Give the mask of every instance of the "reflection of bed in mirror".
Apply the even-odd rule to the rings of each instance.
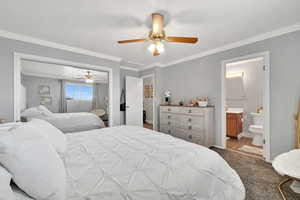
[[[108,110],[109,104],[108,96],[109,96],[108,72],[86,69],[58,64],[27,60],[21,60],[21,74],[20,111],[23,121],[33,118],[38,118],[46,120],[64,132],[75,132],[101,128],[109,125],[109,114]]]
[[[93,113],[87,112],[64,113],[53,113],[50,111],[44,106],[37,106],[39,107],[34,107],[24,110],[21,114],[22,117],[27,119],[29,121],[34,118],[42,119],[47,121],[65,133],[84,131],[95,129],[104,128],[105,126],[104,122],[98,116]]]

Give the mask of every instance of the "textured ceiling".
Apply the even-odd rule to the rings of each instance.
[[[87,1],[79,0],[53,0],[49,1],[33,0],[22,1],[18,0],[2,0],[0,8],[0,29],[37,38],[97,52],[123,58],[125,62],[139,69],[153,63],[167,63],[181,58],[199,53],[254,36],[298,23],[300,19],[300,0],[294,0],[212,0],[191,0],[187,1],[177,0],[91,0]],[[117,40],[146,37],[149,30],[150,20],[150,14],[158,11],[165,14],[167,22],[165,29],[168,36],[197,36],[200,40],[196,45],[188,44],[165,44],[165,53],[158,57],[153,57],[147,49],[150,43],[117,44]]]

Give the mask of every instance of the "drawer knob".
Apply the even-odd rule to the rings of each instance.
[[[192,135],[189,135],[188,138],[191,139],[192,139]]]
[[[187,112],[192,113],[192,110],[191,109]]]
[[[168,130],[168,134],[171,134],[171,132],[172,131]]]
[[[192,126],[189,126],[188,129],[191,130],[192,130]]]
[[[190,122],[193,120],[190,118],[187,120]]]
[[[168,115],[168,119],[171,119],[171,117],[172,116]]]
[[[170,107],[169,109],[168,107],[168,111],[171,111]]]
[[[168,122],[168,125],[171,125],[171,122]]]

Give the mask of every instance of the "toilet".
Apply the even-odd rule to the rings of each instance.
[[[252,144],[258,146],[263,146],[263,139],[264,139],[263,135],[264,131],[263,126],[264,118],[263,114],[257,113],[250,113],[253,119],[253,124],[249,126],[249,130],[253,135],[253,139]]]

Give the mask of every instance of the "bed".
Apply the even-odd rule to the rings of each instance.
[[[43,120],[47,121],[62,131],[62,132],[67,133],[85,131],[95,129],[104,128],[105,126],[103,121],[96,115],[92,113],[87,112],[69,113],[53,113],[43,106],[39,106],[37,107],[33,107],[28,109],[21,113],[21,116],[24,117],[29,120],[33,118],[43,119]]]
[[[66,134],[67,140],[67,150],[62,158],[65,165],[67,177],[67,200],[153,200],[155,199],[166,200],[245,200],[245,189],[237,173],[215,152],[205,147],[187,142],[168,135],[139,127],[129,126],[118,126],[120,127],[107,128],[87,131],[70,134]],[[29,197],[23,198],[18,191],[19,200],[30,199]]]
[[[65,133],[77,132],[103,128],[105,127],[104,123],[99,117],[92,113],[85,112],[82,112],[78,113],[53,113],[52,115],[48,116],[44,116],[42,115],[34,118],[44,119],[43,120],[47,121]]]

